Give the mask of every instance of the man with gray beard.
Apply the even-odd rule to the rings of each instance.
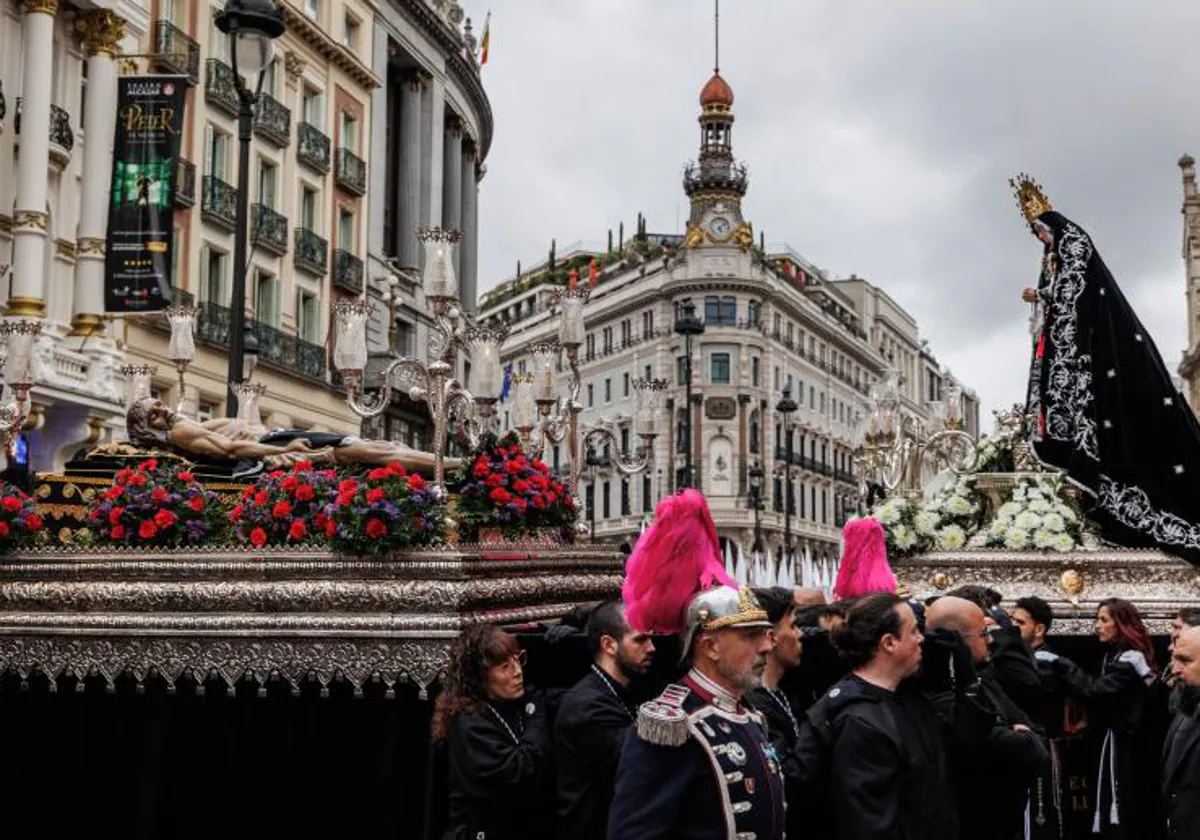
[[[1194,840],[1200,837],[1200,722],[1197,718],[1200,707],[1200,627],[1188,626],[1181,630],[1175,640],[1172,652],[1171,671],[1174,678],[1173,701],[1176,712],[1166,738],[1163,759],[1162,788],[1167,818],[1168,836],[1173,840]]]

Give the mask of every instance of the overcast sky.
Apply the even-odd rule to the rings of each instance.
[[[1200,157],[1200,4],[1194,0],[969,0],[724,0],[721,11],[721,70],[735,91],[734,151],[751,169],[745,214],[770,242],[785,242],[837,277],[856,273],[883,287],[916,317],[939,359],[982,396],[989,430],[992,409],[1023,399],[1028,351],[1027,308],[1019,299],[1021,288],[1035,284],[1041,249],[1023,224],[1005,179],[1027,169],[1043,183],[1056,208],[1088,230],[1174,371],[1186,341],[1178,157],[1187,150]],[[698,0],[495,0],[489,65],[482,68],[497,126],[481,197],[480,291],[512,275],[518,258],[528,265],[543,257],[553,236],[561,247],[580,239],[603,241],[608,230],[644,211],[652,232],[679,232],[687,209],[680,182],[682,164],[698,152],[698,92],[712,71],[712,1]],[[464,0],[473,19],[483,21],[488,0]]]

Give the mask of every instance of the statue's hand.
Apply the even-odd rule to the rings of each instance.
[[[1022,291],[1022,300],[1028,303],[1033,303],[1037,301],[1038,297],[1036,290],[1028,287]]]
[[[304,439],[298,438],[288,443],[283,451],[290,452],[307,452],[311,451],[311,447],[308,441]]]

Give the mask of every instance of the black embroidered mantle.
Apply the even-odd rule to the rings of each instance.
[[[1157,547],[1200,566],[1200,426],[1172,379],[1158,351],[1104,263],[1087,233],[1057,212],[1047,212],[1037,219],[1051,229],[1055,242],[1048,247],[1038,291],[1043,316],[1033,349],[1028,398],[1034,448],[1040,460],[1063,470],[1095,494],[1095,510],[1090,512],[1111,542],[1131,547]]]

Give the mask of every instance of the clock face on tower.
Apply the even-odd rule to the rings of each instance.
[[[728,235],[731,227],[729,220],[722,216],[717,216],[710,221],[708,227],[714,237],[722,238]]]

